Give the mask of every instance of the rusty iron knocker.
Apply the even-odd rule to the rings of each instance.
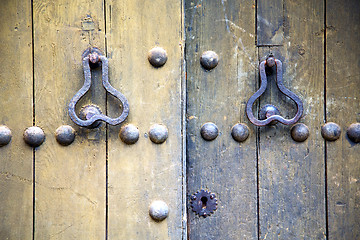
[[[80,126],[85,127],[91,128],[99,126],[100,121],[104,121],[111,125],[117,125],[123,122],[127,117],[129,113],[129,105],[128,101],[125,96],[110,85],[108,78],[108,59],[103,55],[99,49],[95,48],[90,48],[85,50],[82,56],[83,60],[83,65],[85,81],[83,86],[74,96],[71,100],[68,107],[70,117],[74,123]],[[101,113],[100,109],[96,109],[96,106],[92,105],[88,105],[89,111],[84,115],[83,119],[79,118],[75,112],[75,107],[77,103],[86,93],[90,89],[91,83],[91,73],[90,66],[95,67],[100,65],[100,61],[102,66],[102,83],[104,88],[112,95],[121,101],[122,107],[122,112],[120,116],[116,118],[111,118]]]
[[[261,62],[259,68],[261,83],[259,90],[253,95],[249,99],[246,106],[246,113],[249,119],[254,125],[259,126],[265,126],[274,123],[279,122],[286,125],[290,125],[295,123],[301,118],[303,111],[303,104],[300,98],[295,94],[289,90],[283,85],[282,78],[282,63],[279,59],[275,59],[273,56],[269,56],[266,60]],[[278,110],[275,106],[267,104],[260,112],[260,115],[262,115],[261,120],[255,118],[253,114],[252,107],[256,99],[260,97],[265,91],[267,87],[267,78],[265,70],[265,66],[272,67],[276,65],[276,83],[279,90],[284,94],[290,98],[296,103],[297,107],[297,112],[295,116],[291,119],[286,119],[281,116]]]

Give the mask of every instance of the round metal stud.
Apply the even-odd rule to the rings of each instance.
[[[264,105],[259,111],[259,118],[260,120],[264,120],[274,115],[281,115],[279,109],[273,105],[269,104]],[[275,125],[277,122],[278,121],[273,121],[268,125]]]
[[[71,126],[67,125],[63,125],[56,129],[55,134],[56,139],[58,143],[64,146],[68,146],[69,145],[74,141],[75,137],[75,131]]]
[[[218,65],[219,58],[217,54],[213,51],[207,51],[203,53],[200,59],[200,62],[203,68],[207,69],[205,70],[210,70],[214,68]]]
[[[305,141],[309,136],[309,130],[307,126],[305,124],[301,123],[298,123],[293,126],[292,127],[290,131],[291,133],[291,137],[292,137],[294,141],[301,142]]]
[[[42,129],[38,127],[34,126],[32,127],[30,127],[25,130],[23,135],[24,139],[25,142],[29,145],[33,147],[37,147],[41,145],[44,141],[45,139],[45,135]]]
[[[219,132],[218,128],[215,124],[211,122],[207,122],[202,126],[200,131],[201,135],[204,140],[211,141],[215,139],[218,136]]]
[[[6,145],[11,141],[12,135],[11,131],[8,127],[4,125],[0,125],[0,147]]]
[[[159,47],[155,47],[149,51],[148,55],[148,59],[151,65],[157,68],[160,67],[161,67],[166,63],[167,59],[167,54],[165,50],[163,48]]]
[[[82,107],[80,111],[79,116],[82,120],[87,120],[91,118],[92,116],[102,114],[102,113],[99,107],[93,104],[89,104]],[[102,121],[96,121],[91,125],[87,128],[96,128],[100,126],[101,122]]]
[[[168,137],[168,129],[163,125],[159,124],[155,124],[150,128],[149,133],[149,137],[151,141],[157,144],[161,144],[161,143],[165,142]]]
[[[234,125],[231,130],[231,134],[234,140],[236,140],[238,142],[242,142],[246,140],[248,138],[249,134],[249,129],[247,125],[245,124],[239,123],[235,125]]]
[[[360,141],[360,123],[355,123],[351,124],[347,130],[347,135],[351,141],[356,142],[354,143],[359,143]]]
[[[331,122],[329,122],[327,123],[321,127],[321,133],[324,139],[328,141],[334,141],[338,139],[340,137],[341,133],[341,129],[339,125],[335,123]]]
[[[129,144],[133,144],[137,142],[139,138],[139,131],[137,127],[131,124],[127,124],[127,125],[122,126],[120,130],[119,135],[120,139],[125,143],[131,145]]]
[[[266,65],[271,68],[272,67],[275,65],[275,58],[272,56],[271,56],[267,58],[266,61]]]
[[[152,202],[149,209],[149,213],[152,218],[157,221],[161,221],[168,217],[168,213],[169,215],[169,210],[168,206],[165,202],[160,200],[155,200],[157,201]]]

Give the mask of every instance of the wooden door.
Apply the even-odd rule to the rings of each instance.
[[[286,0],[261,1],[231,0],[203,1],[185,0],[133,1],[97,0],[15,0],[0,2],[0,48],[2,53],[0,79],[0,181],[0,239],[360,239],[360,146],[346,133],[351,124],[360,123],[359,34],[359,2],[355,0],[302,1]],[[82,55],[85,50],[96,46],[109,61],[109,83],[129,100],[130,111],[126,121],[116,127],[103,123],[99,127],[91,129],[78,126],[69,118],[68,103],[84,83]],[[303,100],[304,112],[299,122],[309,127],[309,137],[303,142],[295,142],[291,136],[291,126],[279,124],[263,127],[254,126],[246,117],[246,103],[260,86],[259,64],[271,54],[283,63],[284,85]],[[91,89],[78,104],[77,113],[83,105],[96,104],[107,116],[114,117],[121,115],[121,105],[101,86],[102,68],[93,68]],[[291,118],[296,113],[296,104],[278,91],[273,75],[268,74],[269,88],[253,108],[256,118],[258,110],[266,104],[276,105],[284,117]],[[199,216],[192,208],[194,194],[202,190],[211,192],[217,201],[217,209],[209,216]],[[45,141],[37,148],[24,143],[23,134],[31,126],[38,126],[45,133]],[[63,124],[75,129],[75,141],[65,147],[57,142],[55,132]],[[153,67],[147,57],[153,47],[161,47],[167,52],[167,62],[161,67]],[[335,122],[342,130],[336,141],[325,141],[320,129],[327,122]],[[148,212],[153,201],[163,201],[169,211],[165,220],[154,220]],[[139,139],[133,144],[127,144],[119,138],[119,131],[130,124],[139,130]],[[238,123],[245,124],[250,132],[248,138],[240,143],[231,136],[232,127]],[[158,125],[167,128],[167,140],[162,143],[152,143],[150,129]],[[218,64],[207,69],[199,61],[205,51],[214,51],[218,57]],[[214,140],[205,140],[201,135],[201,127],[211,121],[219,131]]]

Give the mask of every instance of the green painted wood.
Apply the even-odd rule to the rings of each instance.
[[[33,150],[23,142],[23,133],[26,127],[32,126],[33,117],[32,116],[33,77],[32,56],[32,35],[31,12],[31,1],[26,1],[18,0],[16,1],[2,1],[0,11],[0,51],[2,56],[0,62],[2,69],[0,73],[0,125],[6,125],[12,132],[12,140],[8,145],[0,147],[0,239],[31,239],[33,230]]]
[[[245,107],[247,100],[255,89],[256,81],[255,77],[256,71],[255,30],[255,2],[247,1],[185,1],[186,50],[187,96],[187,181],[188,219],[188,239],[257,239],[256,162],[256,129],[249,123],[245,114]],[[218,201],[218,209],[213,215],[206,218],[199,217],[190,209],[190,195],[201,189],[207,189],[216,194]],[[202,68],[199,60],[203,52],[210,50],[215,51],[219,56],[219,64],[215,69],[208,71]],[[239,122],[249,125],[250,135],[246,142],[238,143],[231,138],[231,127]],[[200,127],[207,122],[213,122],[219,127],[219,135],[215,140],[210,142],[203,140],[200,134]]]
[[[360,36],[359,32],[360,22],[360,2],[355,0],[338,1],[326,1],[326,45],[326,120],[338,123],[342,130],[341,136],[336,142],[327,142],[327,167],[328,199],[329,239],[360,239],[360,164],[359,160],[360,150],[360,144],[353,143],[346,135],[347,128],[353,123],[360,122],[360,101],[359,56],[360,48],[359,44]]]
[[[257,45],[260,46],[268,45],[266,46],[278,45],[282,45],[284,41],[284,0],[270,0],[272,1],[266,0],[257,1],[257,14],[256,18],[257,20],[256,25],[257,29],[256,33],[257,37]]]
[[[104,124],[98,129],[90,130],[76,126],[69,117],[67,108],[72,97],[82,86],[84,82],[82,60],[81,56],[84,50],[91,46],[95,46],[105,51],[104,16],[103,1],[95,1],[91,3],[83,0],[69,1],[33,1],[35,66],[34,64],[35,80],[35,124],[41,127],[46,135],[46,141],[36,150],[35,158],[35,239],[105,239],[106,226],[106,133]],[[89,93],[79,103],[78,108],[89,103],[98,104],[105,113],[105,92],[101,83],[101,71],[98,69],[93,72],[93,84]],[[57,143],[54,135],[55,131],[60,125],[68,124],[74,127],[77,132],[75,142],[65,147]]]
[[[258,142],[259,186],[259,209],[260,239],[326,239],[325,188],[324,145],[319,129],[323,122],[324,106],[323,102],[324,90],[324,73],[323,64],[324,60],[323,41],[323,36],[314,33],[320,33],[324,24],[324,7],[322,2],[308,1],[297,2],[293,1],[284,1],[286,34],[283,47],[259,47],[259,60],[262,60],[271,53],[283,62],[284,80],[284,85],[300,97],[304,104],[304,114],[300,121],[309,127],[310,136],[305,142],[297,143],[290,137],[290,127],[279,124],[260,128]],[[279,93],[274,83],[275,79],[270,76],[270,88],[260,100],[260,107],[269,103],[278,106],[282,115],[291,119],[296,113],[296,106],[291,100]]]

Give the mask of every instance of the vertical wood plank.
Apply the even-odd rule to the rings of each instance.
[[[108,233],[109,239],[181,239],[183,214],[182,187],[182,106],[181,98],[182,74],[182,2],[177,0],[144,1],[140,0],[126,1],[106,1],[107,41],[111,83],[128,98],[130,106],[130,113],[126,123],[130,123],[138,127],[140,134],[138,142],[132,145],[127,145],[118,138],[120,127],[109,127],[108,187]],[[153,200],[162,200],[169,206],[169,217],[163,221],[157,222],[151,219],[149,215],[149,206]],[[162,47],[166,50],[168,57],[166,64],[160,68],[153,68],[148,61],[147,57],[148,51],[156,46]],[[153,144],[148,137],[148,132],[152,124],[164,124],[168,129],[169,138],[162,144]],[[120,115],[118,103],[109,96],[108,107],[110,116],[116,116]]]
[[[277,45],[282,45],[284,40],[284,10],[283,8],[284,0],[258,0],[257,3],[257,45],[259,46],[270,45],[268,46]]]
[[[360,36],[359,32],[360,24],[360,2],[355,0],[350,0],[342,1],[337,0],[333,1],[326,1],[326,120],[338,123],[342,130],[341,136],[336,142],[327,142],[327,170],[328,192],[328,219],[329,239],[360,239],[360,165],[359,159],[360,151],[360,143],[356,144],[349,139],[346,134],[346,129],[353,123],[360,122],[360,85],[359,74],[360,70],[359,61],[360,46],[359,45]]]
[[[322,29],[324,24],[324,7],[321,1],[292,1],[288,0],[284,2],[285,12],[286,33],[283,47],[259,48],[259,61],[271,53],[283,62],[284,85],[302,99],[304,106],[304,114],[300,121],[309,127],[310,137],[304,142],[298,143],[291,139],[290,127],[279,124],[260,128],[259,143],[259,203],[260,239],[326,239],[324,152],[323,141],[319,129],[323,122],[323,91],[324,75],[323,64],[324,58]],[[274,78],[270,77],[273,87],[260,99],[260,107],[266,104],[273,104],[279,107],[283,117],[292,118],[296,112],[296,105],[289,99],[281,95],[274,86]]]
[[[26,1],[19,0],[15,1],[1,1],[0,16],[0,49],[1,55],[0,64],[2,68],[0,72],[0,125],[5,125],[11,129],[12,133],[12,139],[9,144],[0,148],[0,239],[32,239],[33,214],[33,173],[32,169],[33,161],[33,156],[32,149],[25,144],[22,137],[24,129],[32,125],[32,94],[33,78],[32,55],[32,34],[31,1]]]
[[[40,126],[46,134],[46,139],[43,145],[36,151],[35,162],[35,175],[36,180],[35,193],[35,239],[105,239],[105,168],[106,164],[105,131],[104,123],[99,129],[89,130],[77,127],[69,118],[67,108],[71,99],[84,83],[82,60],[81,55],[86,48],[94,46],[104,50],[104,16],[103,1],[94,1],[90,3],[86,0],[52,1],[33,0],[34,10],[35,92],[35,111],[36,125]],[[105,94],[101,84],[100,69],[94,71],[92,89],[79,105],[79,107],[91,102],[100,106],[105,113]],[[75,142],[65,148],[56,142],[54,132],[62,124],[67,124],[73,126],[77,132]]]
[[[251,1],[185,1],[186,50],[187,88],[187,192],[188,207],[188,233],[189,239],[257,239],[257,209],[256,166],[256,129],[249,123],[245,114],[245,105],[256,85],[255,75],[256,71],[255,22],[255,2]],[[206,218],[196,216],[190,206],[190,196],[200,189],[207,189],[216,194],[218,201],[218,208],[213,215]],[[219,65],[214,69],[208,72],[202,68],[199,60],[203,52],[208,50],[215,51],[219,56]],[[249,126],[250,136],[245,142],[239,143],[232,139],[231,129],[237,122],[245,123]],[[219,129],[219,135],[215,140],[208,142],[202,139],[200,132],[201,126],[207,122],[214,122]]]

